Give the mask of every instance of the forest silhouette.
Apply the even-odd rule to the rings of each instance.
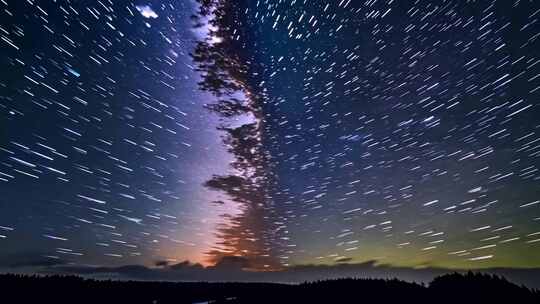
[[[308,282],[300,284],[250,283],[172,282],[122,281],[89,279],[77,276],[33,276],[9,274],[0,276],[0,288],[4,299],[12,299],[12,303],[230,303],[403,303],[502,303],[511,301],[515,303],[540,303],[540,292],[510,283],[504,277],[469,272],[465,274],[454,273],[437,277],[428,285],[407,282],[395,279],[388,280],[378,279],[343,279]]]

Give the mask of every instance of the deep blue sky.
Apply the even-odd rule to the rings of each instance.
[[[2,39],[2,43],[1,94],[1,171],[0,226],[8,227],[0,231],[3,237],[0,254],[10,259],[9,255],[51,256],[83,263],[108,264],[146,263],[164,259],[187,259],[201,261],[214,239],[213,230],[221,213],[235,211],[231,207],[210,205],[218,194],[204,189],[202,185],[213,174],[227,170],[228,157],[216,129],[217,119],[202,107],[213,98],[197,89],[198,75],[188,54],[202,34],[193,31],[189,16],[195,12],[195,4],[189,1],[147,2],[84,3],[48,2],[31,5],[27,2],[10,1],[8,5],[2,3]],[[53,239],[45,235],[64,239]]]
[[[373,259],[387,264],[419,267],[436,266],[443,267],[538,266],[538,196],[538,116],[539,78],[538,5],[530,1],[465,2],[461,1],[307,1],[235,1],[229,40],[250,67],[249,83],[254,91],[263,96],[265,144],[271,156],[274,173],[278,175],[273,192],[273,201],[278,212],[284,249],[280,259],[287,264],[357,262]]]

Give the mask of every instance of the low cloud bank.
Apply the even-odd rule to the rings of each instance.
[[[441,275],[454,272],[464,272],[468,270],[461,270],[438,268],[423,268],[419,269],[404,267],[397,267],[379,264],[376,260],[362,263],[342,263],[334,265],[303,265],[293,266],[274,271],[255,271],[249,270],[249,261],[241,257],[230,257],[224,257],[214,266],[207,267],[187,261],[175,264],[171,264],[165,261],[156,261],[154,268],[140,265],[129,265],[117,267],[101,267],[81,265],[77,265],[60,260],[49,260],[41,258],[33,260],[26,257],[18,261],[7,263],[1,263],[0,272],[79,275],[90,278],[101,278],[125,280],[164,281],[203,281],[222,282],[226,281],[245,282],[267,282],[290,283],[349,277],[362,278],[397,278],[404,281],[428,283],[434,278]],[[540,268],[519,269],[515,268],[491,268],[473,271],[502,276],[519,285],[524,285],[530,288],[540,289]]]

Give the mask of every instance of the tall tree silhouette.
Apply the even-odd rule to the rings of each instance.
[[[279,266],[272,251],[276,248],[275,229],[268,215],[272,212],[271,198],[267,191],[271,181],[271,174],[269,169],[270,159],[263,146],[262,132],[264,123],[258,97],[246,83],[248,67],[235,51],[232,28],[228,25],[231,21],[230,12],[235,9],[233,1],[198,0],[200,7],[198,15],[194,17],[196,28],[207,22],[211,24],[208,37],[198,42],[192,56],[202,77],[199,85],[201,89],[210,92],[219,100],[205,107],[222,118],[222,124],[218,129],[223,132],[223,143],[228,147],[228,151],[235,157],[231,165],[232,173],[228,175],[216,175],[204,184],[208,188],[225,193],[229,198],[240,206],[241,214],[236,216],[222,215],[228,222],[218,227],[217,235],[221,241],[209,252],[211,262],[216,262],[225,256],[235,255],[245,257],[249,262],[248,268],[268,268],[273,269]],[[238,126],[229,123],[238,117],[248,122]]]

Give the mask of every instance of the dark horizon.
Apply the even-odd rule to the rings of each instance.
[[[467,269],[448,269],[431,267],[417,268],[398,267],[381,264],[376,261],[370,261],[359,263],[346,262],[334,265],[298,265],[279,269],[264,271],[254,268],[250,268],[249,260],[241,257],[225,257],[214,265],[206,267],[200,264],[187,261],[174,264],[164,261],[156,261],[154,265],[150,267],[141,265],[126,265],[115,267],[70,264],[66,261],[58,261],[52,264],[50,260],[20,260],[10,265],[0,266],[0,273],[29,275],[34,274],[45,276],[52,275],[73,275],[90,279],[130,281],[201,282],[249,282],[295,284],[322,280],[347,278],[368,279],[398,279],[406,282],[428,284],[436,278],[442,276],[456,273],[465,274],[469,272],[499,276],[517,285],[540,290],[540,268],[503,268]]]
[[[125,302],[134,303],[214,303],[304,303],[353,303],[371,301],[382,303],[393,303],[405,299],[415,299],[415,303],[470,303],[500,301],[516,301],[520,303],[535,303],[540,297],[539,291],[515,285],[498,276],[469,273],[465,274],[451,274],[437,277],[427,285],[403,282],[395,279],[388,280],[376,279],[351,279],[351,278],[305,282],[295,285],[268,283],[243,283],[235,282],[215,283],[203,282],[189,283],[94,280],[71,276],[51,276],[43,277],[31,276],[0,275],[0,285],[8,287],[7,295],[14,296],[23,301],[45,303],[72,303],[72,298],[78,298],[77,303]],[[35,293],[24,293],[32,289]],[[81,293],[86,297],[80,298]]]

